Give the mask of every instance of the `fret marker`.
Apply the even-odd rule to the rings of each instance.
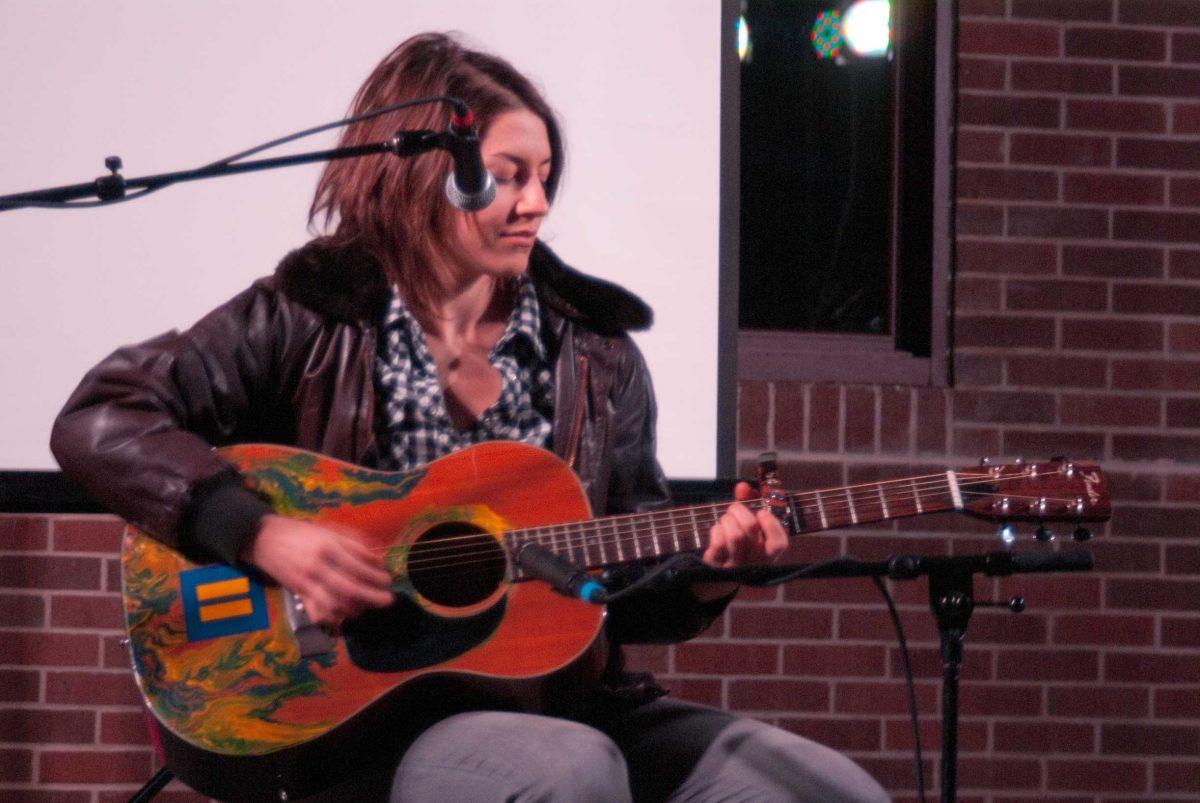
[[[829,527],[823,502],[820,492],[818,491],[814,493],[817,504],[818,511],[822,529],[828,529]]]
[[[914,480],[910,480],[913,490],[916,509],[918,514],[923,513],[923,507],[919,495],[919,491],[916,485],[915,478]]]
[[[845,492],[849,505],[849,510],[852,523],[857,525],[858,521],[858,516],[856,510],[855,503],[852,494],[851,489],[847,488]]]
[[[597,539],[596,541],[598,545],[602,563],[606,564],[610,562],[605,547],[605,540],[601,534],[597,533]]]
[[[949,469],[946,473],[953,502],[954,509],[959,510],[963,508],[963,502],[959,485],[955,472]]]
[[[879,494],[883,517],[886,519],[890,517],[886,497],[881,483],[877,488]]]

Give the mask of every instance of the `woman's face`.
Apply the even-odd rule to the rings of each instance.
[[[544,186],[551,169],[551,151],[546,127],[542,119],[530,111],[522,109],[505,112],[496,117],[480,143],[484,166],[494,177],[498,188],[492,204],[476,213],[457,213],[455,254],[468,279],[482,274],[498,278],[519,275],[525,271],[538,229],[549,208]]]

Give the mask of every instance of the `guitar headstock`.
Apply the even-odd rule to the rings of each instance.
[[[1111,506],[1107,486],[1100,468],[1094,463],[1057,459],[1041,463],[987,464],[956,472],[963,499],[963,513],[999,522],[1098,522],[1107,520],[1111,515]]]

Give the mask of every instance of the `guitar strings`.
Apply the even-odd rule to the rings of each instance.
[[[490,571],[499,566],[507,566],[508,553],[496,541],[492,540],[480,549],[474,550],[459,548],[458,555],[446,560],[444,555],[432,558],[408,560],[408,567],[418,567],[425,577],[453,575],[458,576]],[[1043,497],[1026,497],[1010,495],[1009,499],[1020,499],[1039,500]],[[702,546],[690,549],[680,549],[681,552],[701,552]],[[478,533],[475,538],[492,538],[488,533]],[[969,492],[979,496],[998,496],[995,494],[980,494],[976,492]],[[635,561],[640,558],[634,557],[617,563]],[[558,551],[570,553],[575,547]],[[952,495],[947,492],[943,495],[948,499],[952,499]],[[943,508],[940,512],[946,512],[951,508]],[[814,528],[809,531],[818,531],[823,528]],[[472,558],[464,561],[462,557]],[[944,501],[934,498],[935,502]]]
[[[830,514],[838,515],[853,508],[857,511],[860,505],[882,509],[882,501],[916,503],[923,492],[951,493],[944,489],[945,473],[939,474],[817,491],[802,492],[786,495],[803,507],[808,502],[815,502],[818,509],[824,508],[827,519]],[[617,515],[506,531],[506,535],[519,536],[534,532],[565,528],[564,536],[581,535],[585,538],[577,544],[586,544],[587,530],[597,531],[604,527],[618,533],[623,526],[678,526],[677,518],[683,516],[692,517],[724,511],[728,502]],[[997,478],[992,475],[976,475],[980,478],[959,483],[961,488],[994,482]],[[887,485],[902,486],[899,494],[884,495],[880,493]],[[473,539],[476,535],[439,538],[439,543]],[[854,497],[853,491],[869,487],[876,489],[868,496]],[[746,502],[753,510],[767,505],[765,500],[757,499]],[[1008,494],[1008,499],[1033,500],[1042,498]],[[1068,503],[1074,500],[1047,497],[1047,501]],[[1004,480],[1027,476],[1023,474],[999,478]],[[967,493],[982,495],[968,489]],[[569,532],[573,527],[578,533]],[[915,480],[924,480],[919,485]]]
[[[850,501],[844,499],[846,493],[869,487],[881,489],[887,486],[905,486],[900,494],[889,497],[892,501],[917,498],[923,492],[937,489],[940,494],[947,477],[945,471],[934,474],[820,490],[789,493],[784,498],[794,500],[801,505],[810,500],[825,504],[824,496],[837,494],[836,498],[830,500],[827,510],[840,511],[851,507]],[[704,505],[669,508],[661,510],[620,514],[594,519],[589,519],[511,530],[505,533],[515,535],[557,527],[574,527],[593,528],[603,526],[619,527],[625,524],[636,525],[655,521],[666,517],[723,511],[730,503],[723,502]],[[995,475],[987,474],[965,475],[974,479],[959,482],[960,488],[981,484],[1025,478],[1030,475],[1024,473],[1009,475]],[[470,539],[473,535],[441,538],[442,543],[455,540]],[[750,500],[744,504],[752,505],[758,502],[760,507],[763,500]],[[1040,498],[1009,495],[1010,498]],[[384,547],[374,551],[387,551],[392,547]],[[1071,501],[1057,498],[1053,501]]]
[[[409,560],[408,567],[420,564],[421,580],[444,579],[448,577],[463,578],[474,575],[493,574],[508,567],[508,553],[493,540],[488,548],[471,552],[463,550],[462,554],[472,558],[468,560],[452,559]],[[685,550],[681,552],[700,552],[699,548]],[[509,578],[509,582],[515,582],[525,578]],[[491,537],[485,533],[479,533],[477,537]],[[1030,499],[1039,499],[1042,497],[1023,497]],[[946,498],[952,498],[952,494],[946,493]],[[939,512],[946,512],[946,508]]]
[[[535,533],[547,535],[555,546],[559,536],[548,531],[562,528],[563,550],[586,550],[589,545],[619,547],[631,542],[635,546],[633,559],[641,559],[639,539],[660,537],[656,531],[653,536],[639,535],[636,529],[657,528],[660,524],[668,536],[679,535],[677,516],[683,515],[694,521],[684,523],[684,532],[688,537],[703,524],[695,520],[698,512],[711,514],[725,509],[725,503],[711,505],[672,509],[506,531],[503,535],[519,539]],[[861,485],[843,489],[833,489],[840,494],[838,502],[823,505],[827,520],[851,509],[868,519],[877,511],[884,511],[883,497],[872,496],[852,503],[850,499],[840,500],[842,492],[866,486]],[[452,553],[464,554],[460,546],[448,542],[479,541],[481,533],[462,536],[448,536],[420,550],[425,555]],[[1005,496],[1013,500],[1045,501],[1071,504],[1073,499],[996,494],[981,494],[968,489],[967,493],[977,496]],[[905,489],[903,494],[890,496],[892,502],[901,501],[915,503],[917,494]],[[960,483],[960,487],[993,482],[997,477],[988,475],[980,480]],[[925,501],[935,503],[942,502],[951,492],[939,490],[938,495]],[[753,511],[765,507],[767,501],[749,500],[748,505]],[[793,498],[828,493],[823,491],[792,494]],[[705,530],[717,521],[717,517],[703,523]],[[805,528],[809,531],[833,528],[828,526]],[[935,484],[925,483],[923,488],[942,487],[940,483]],[[909,479],[890,482],[914,485]],[[618,563],[627,560],[618,550]],[[630,527],[629,534],[622,533],[622,527]],[[833,526],[843,526],[849,522],[839,521]],[[386,552],[393,546],[375,550]],[[918,507],[908,516],[920,512]],[[436,557],[425,557],[426,562]],[[869,483],[878,487],[884,484]]]
[[[617,535],[622,544],[637,535],[620,536],[621,528],[637,529],[654,528],[678,528],[681,524],[677,519],[682,516],[692,520],[682,526],[688,528],[701,525],[696,519],[706,515],[712,518],[704,523],[706,527],[716,522],[729,503],[725,502],[705,505],[678,507],[659,510],[609,516],[601,518],[542,525],[505,531],[503,535],[518,539],[529,534],[563,528],[562,536],[573,546],[586,546],[590,541],[589,536],[606,536]],[[903,484],[907,486],[902,493],[891,497],[892,501],[914,499],[924,491],[927,498],[934,493],[944,494],[945,472],[939,474],[817,491],[800,492],[786,495],[803,508],[807,497],[814,499],[823,494],[838,495],[824,504],[827,516],[851,509],[851,504],[844,493],[858,488]],[[439,545],[479,539],[480,533],[459,536],[449,536],[437,540]],[[744,502],[752,511],[766,506],[765,500],[757,499]],[[451,551],[457,547],[450,545],[441,547],[439,551]],[[385,553],[393,547],[386,547],[373,549]],[[873,494],[871,499],[874,504],[879,505],[877,495]],[[431,546],[422,551],[434,551]],[[941,481],[930,482],[931,477]]]
[[[552,536],[549,543],[553,552],[569,554],[577,550],[585,557],[588,564],[593,564],[590,553],[598,549],[602,555],[598,565],[633,561],[654,555],[642,555],[639,546],[651,537],[657,547],[663,536],[672,537],[678,533],[656,533],[653,537],[634,532],[624,533],[618,529],[610,532],[582,533],[565,533],[562,545]],[[440,561],[442,565],[455,565],[467,562],[461,559],[490,553],[503,548],[488,533],[477,533],[470,536],[448,537],[415,550],[420,553],[420,557],[414,556],[407,562],[407,566],[426,568]],[[632,544],[631,555],[626,556],[618,550],[616,560],[609,560],[603,551],[609,547],[615,548]],[[692,545],[693,534],[700,531],[689,527],[687,535],[688,549],[680,545],[679,552],[703,550],[703,545]],[[850,522],[839,521],[828,526],[805,527],[805,533],[831,529]],[[443,541],[459,540],[474,540],[479,547],[463,544],[440,546]],[[873,517],[873,511],[863,511],[864,524],[874,523],[887,518]],[[526,530],[507,531],[504,535],[526,534],[541,531],[548,528],[533,528]],[[944,499],[927,499],[927,502],[939,503],[951,499],[951,495],[947,493]],[[762,503],[751,503],[751,510],[764,508]],[[1040,499],[1041,497],[1010,497],[1010,499]],[[918,514],[914,507],[911,513],[906,513],[904,517]],[[945,507],[935,512],[946,512],[953,508]],[[529,539],[545,545],[545,540]]]
[[[546,534],[556,549],[558,536],[547,531],[563,527],[562,536],[564,543],[560,551],[569,552],[579,549],[589,564],[593,562],[588,552],[589,545],[599,548],[604,563],[642,559],[640,545],[647,536],[632,531],[627,535],[621,532],[622,526],[639,524],[652,526],[656,520],[666,528],[676,528],[680,523],[675,519],[681,513],[695,519],[694,511],[708,509],[712,511],[724,509],[724,503],[692,509],[682,508],[638,514],[628,514],[601,519],[508,531],[503,535],[521,537],[533,533]],[[503,548],[493,540],[491,534],[477,533],[472,535],[447,537],[420,549],[421,557],[414,556],[409,562],[409,566],[427,571],[440,566],[461,566],[474,561],[462,559],[486,555],[493,556],[481,558],[484,562],[497,560],[497,550]],[[869,521],[876,511],[883,512],[886,496],[879,493],[858,500],[852,507]],[[792,494],[793,498],[812,497],[835,492],[842,496],[844,492],[870,485],[880,493],[885,483],[870,483],[850,488]],[[603,553],[606,546],[618,547],[628,543],[634,544],[633,555],[627,558],[617,549],[618,561],[609,561]],[[959,483],[961,487],[1029,476],[1027,474],[1002,476],[990,475],[978,475],[981,479]],[[826,518],[852,508],[851,499],[839,503],[825,505]],[[1008,494],[1008,499],[1071,503],[1073,499],[1027,496]],[[942,487],[940,483],[918,485],[913,481],[920,478],[906,479],[886,482],[890,485],[904,484],[916,488]],[[953,495],[944,489],[925,501],[931,504],[942,503]],[[891,497],[892,501],[901,500],[914,503],[917,495],[906,488],[903,495]],[[474,540],[478,545],[481,539],[488,539],[477,548],[462,544],[442,545],[452,541]],[[749,500],[748,506],[752,509],[761,509],[767,505],[766,500]],[[658,548],[662,535],[655,531],[650,537],[653,545]],[[981,494],[968,489],[967,493],[976,496],[1006,496],[998,493]],[[699,521],[689,528],[688,541],[693,533],[698,534]],[[808,532],[831,527],[807,527]],[[668,536],[677,536],[679,532],[667,532]],[[945,474],[933,475],[945,479]],[[834,527],[847,523],[839,521]],[[692,551],[680,548],[676,551]],[[695,546],[696,551],[704,547]],[[914,507],[913,514],[919,511]]]

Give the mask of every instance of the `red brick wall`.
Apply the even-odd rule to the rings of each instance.
[[[62,803],[126,800],[155,770],[140,701],[123,644],[118,554],[121,525],[115,518],[98,516],[0,516],[0,801]],[[199,797],[174,785],[164,800]]]
[[[962,694],[960,789],[965,800],[1200,800],[1200,322],[1200,2],[1188,0],[960,0],[956,273],[953,345],[957,384],[950,389],[748,381],[740,386],[739,452],[748,473],[760,449],[779,450],[786,484],[800,488],[845,484],[897,472],[971,463],[981,455],[1038,458],[1062,453],[1101,461],[1111,481],[1116,513],[1091,544],[1099,566],[1094,573],[977,582],[978,598],[1027,597],[1028,612],[977,611],[969,628]],[[679,647],[644,649],[639,657],[685,695],[769,719],[852,753],[901,800],[914,798],[909,733],[897,650],[879,595],[867,580],[796,583],[780,592],[743,594],[726,619],[700,640]],[[993,529],[958,517],[937,516],[807,538],[795,547],[794,558],[812,561],[844,552],[876,559],[894,552],[965,553],[1000,548]],[[939,667],[925,581],[893,584],[914,652],[929,777],[937,781]],[[1023,530],[1021,548],[1036,549],[1031,527]]]
[[[795,489],[839,485],[885,474],[972,463],[979,455],[1042,457],[1057,453],[1100,460],[1113,483],[1115,518],[1092,541],[1099,568],[1090,575],[1024,578],[976,584],[979,598],[1025,595],[1030,609],[1022,615],[979,610],[969,626],[962,698],[960,786],[964,800],[1200,800],[1200,308],[1200,0],[960,0],[959,193],[954,347],[957,383],[951,390],[870,385],[744,383],[740,390],[740,453],[748,466],[764,447],[780,451],[785,481]],[[0,802],[124,800],[154,769],[120,639],[116,522],[100,517],[0,517]],[[746,592],[709,634],[685,646],[639,648],[635,661],[660,673],[677,694],[766,718],[851,753],[903,800],[914,798],[909,734],[897,650],[877,593],[867,581],[797,583],[782,591]],[[959,553],[997,548],[992,530],[958,517],[935,516],[804,538],[793,557],[812,561],[847,552],[874,559],[894,552]],[[913,647],[928,777],[936,780],[938,677],[935,634],[922,581],[892,584]],[[1022,548],[1037,548],[1025,529]]]

